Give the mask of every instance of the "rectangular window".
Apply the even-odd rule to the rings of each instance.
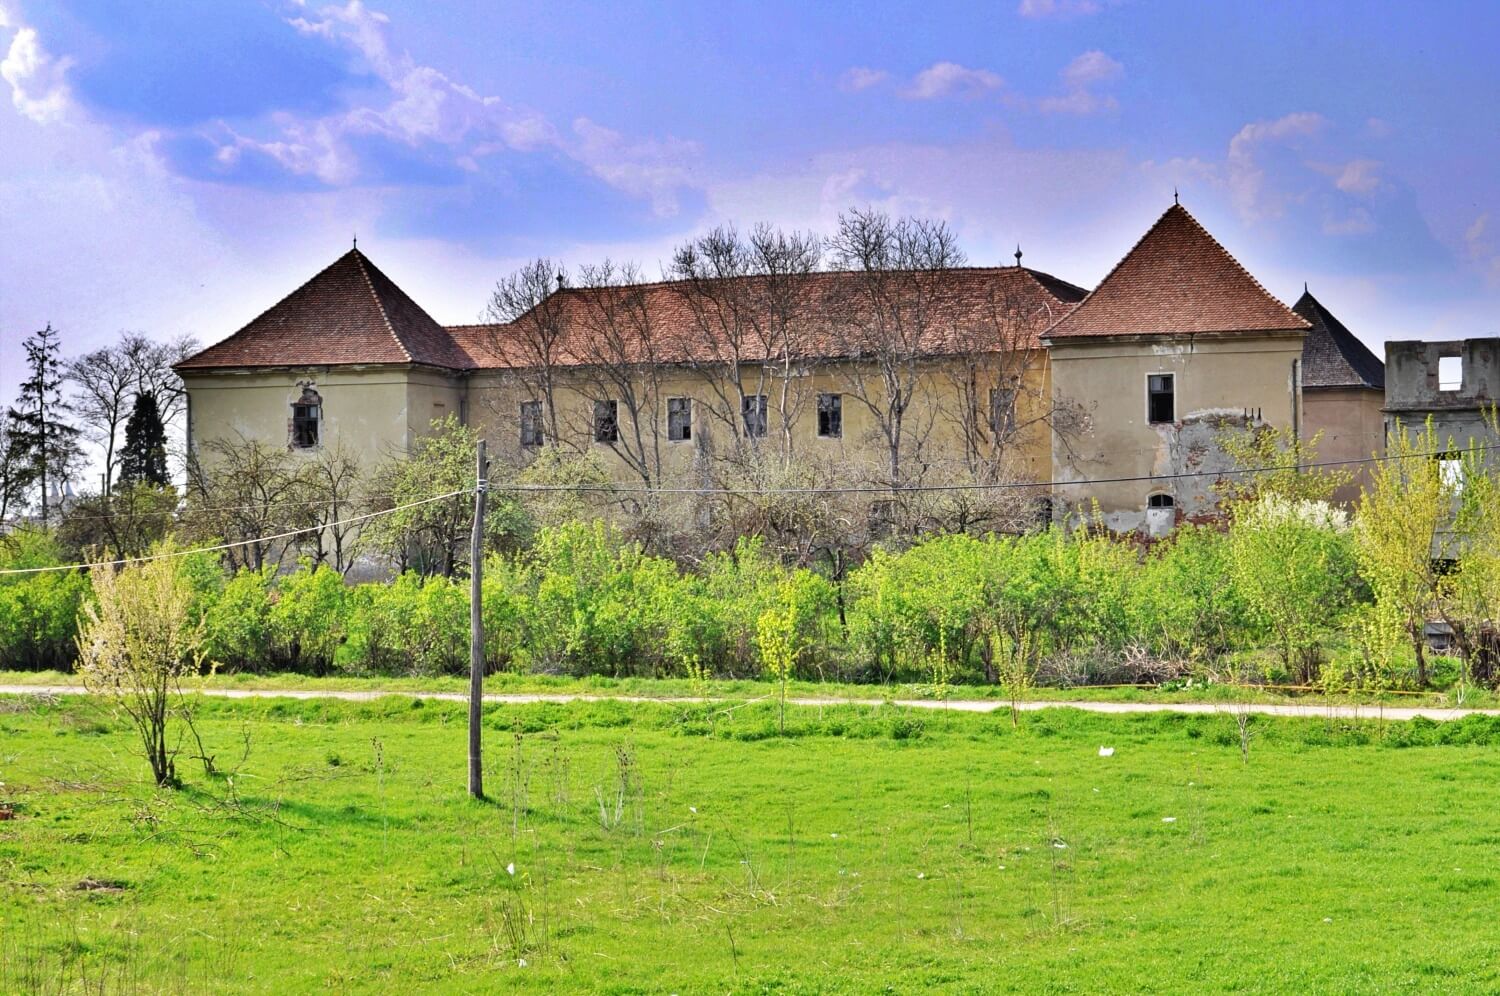
[[[1170,374],[1150,374],[1148,378],[1148,421],[1153,424],[1170,423],[1175,421],[1175,403],[1174,376]]]
[[[1016,401],[1017,390],[1013,383],[991,389],[990,396],[990,427],[997,442],[1006,440],[1011,434],[1015,425]]]
[[[540,401],[533,400],[520,402],[520,442],[522,447],[541,447],[544,442],[544,436],[542,414]]]
[[[765,437],[767,430],[767,399],[765,395],[756,395],[742,397],[742,413],[745,432],[748,437]]]
[[[686,441],[692,439],[691,414],[691,398],[667,398],[667,406],[668,438],[672,441]]]
[[[1461,390],[1463,377],[1462,356],[1444,356],[1439,358],[1438,364],[1439,390],[1443,392],[1455,392]]]
[[[1455,495],[1462,494],[1465,478],[1462,458],[1458,454],[1448,453],[1434,457],[1438,462],[1439,473],[1443,485]]]
[[[303,402],[292,405],[292,444],[294,448],[303,449],[315,448],[319,441],[321,405],[317,403]]]
[[[842,398],[841,394],[824,393],[817,396],[817,436],[824,438],[842,438]]]
[[[594,441],[600,443],[614,443],[618,441],[618,425],[617,402],[612,400],[603,400],[594,402]]]

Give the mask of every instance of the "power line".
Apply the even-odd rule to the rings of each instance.
[[[321,524],[250,539],[165,553],[107,561],[28,568],[0,569],[0,576],[9,576],[133,565],[164,559],[185,557],[201,553],[216,552],[235,548],[272,542],[311,532],[321,531],[372,519],[406,509],[424,505],[472,492],[474,488],[465,488],[386,509],[368,513],[331,523]]]
[[[1474,446],[1459,450],[1439,450],[1347,460],[1237,468],[1215,471],[1198,471],[1161,475],[1142,475],[1060,482],[1007,482],[946,485],[913,485],[890,487],[868,485],[791,488],[734,489],[730,488],[672,488],[618,487],[610,485],[542,485],[489,483],[491,490],[525,493],[565,493],[754,496],[842,494],[905,494],[931,492],[949,492],[1075,488],[1101,484],[1159,482],[1206,477],[1226,477],[1282,471],[1294,471],[1360,465],[1415,458],[1448,457],[1484,451],[1486,447]],[[348,525],[473,492],[470,487],[337,521],[250,539],[163,554],[117,560],[33,568],[0,569],[0,577],[130,565],[170,557],[180,557],[259,544]]]

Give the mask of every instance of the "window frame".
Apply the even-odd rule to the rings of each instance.
[[[1145,397],[1146,411],[1146,420],[1148,425],[1169,425],[1176,422],[1176,373],[1169,371],[1147,372]],[[1170,400],[1170,417],[1166,419],[1157,419],[1153,417],[1153,400],[1159,395],[1166,395]],[[1159,377],[1168,378],[1168,391],[1157,391],[1152,389],[1152,380]]]
[[[748,394],[742,396],[742,421],[746,438],[765,438],[768,433],[768,396],[763,394]],[[757,417],[752,422],[752,413]]]
[[[519,402],[520,436],[520,444],[523,449],[539,448],[545,445],[545,429],[542,416],[542,402],[538,399],[530,399]]]
[[[296,451],[307,451],[320,449],[322,441],[321,425],[323,418],[323,400],[319,392],[309,385],[304,385],[300,396],[290,404],[291,414],[288,422],[289,438],[289,449]],[[310,428],[310,440],[307,432]]]
[[[989,427],[996,441],[1000,441],[1009,436],[1016,428],[1017,401],[1019,393],[1019,385],[1013,382],[996,385],[989,390]],[[1004,417],[1002,421],[1000,401],[1004,399]]]
[[[692,397],[667,397],[666,402],[667,438],[669,442],[689,442],[693,439],[692,428]]]
[[[1176,506],[1175,497],[1169,493],[1163,492],[1156,492],[1148,495],[1147,506],[1148,510],[1175,510]]]
[[[818,438],[829,439],[843,439],[842,408],[842,394],[837,392],[819,392],[816,401],[816,434]]]
[[[594,401],[593,426],[593,441],[598,444],[612,445],[619,442],[619,433],[618,402],[612,399],[599,399]]]

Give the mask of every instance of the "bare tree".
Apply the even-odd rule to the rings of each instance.
[[[706,412],[724,425],[737,447],[756,436],[746,430],[747,405],[765,393],[765,365],[771,353],[756,312],[760,305],[748,279],[757,272],[751,249],[732,227],[720,227],[676,249],[668,272],[690,318],[690,341],[683,342],[683,360],[702,377],[714,400]]]
[[[840,216],[837,235],[829,242],[833,264],[850,275],[831,282],[823,305],[841,340],[847,361],[837,366],[849,397],[869,413],[885,452],[884,481],[896,499],[903,487],[920,480],[921,465],[913,466],[931,429],[932,413],[912,417],[912,406],[927,359],[941,347],[955,324],[955,283],[952,271],[965,261],[951,231],[943,223],[911,218],[894,219],[873,210],[858,210]]]
[[[778,414],[784,459],[790,460],[794,445],[792,427],[805,402],[807,374],[821,351],[815,348],[816,327],[809,305],[814,303],[808,278],[821,266],[821,243],[817,236],[810,233],[787,232],[762,224],[755,227],[749,241],[750,262],[757,278],[750,282],[752,305],[750,316],[757,329],[757,339],[765,345],[766,362],[778,395],[775,409]]]
[[[330,565],[341,574],[347,574],[357,560],[361,533],[358,525],[343,521],[359,513],[363,497],[362,491],[363,475],[361,462],[340,443],[319,452],[306,470],[306,487],[309,500],[317,503],[312,506],[312,522],[322,528],[310,534],[310,547],[315,563]]]
[[[308,467],[285,450],[237,434],[234,438],[218,438],[206,443],[203,455],[189,462],[188,503],[182,519],[191,531],[201,537],[245,544],[229,548],[224,555],[231,569],[249,567],[257,570],[269,563],[278,565],[297,545],[296,539],[273,541],[262,538],[315,525],[317,520],[317,499],[313,498]]]
[[[821,241],[812,233],[788,232],[761,224],[745,240],[731,227],[719,227],[676,250],[669,272],[690,318],[691,340],[683,344],[684,360],[702,376],[715,399],[709,413],[729,429],[735,444],[756,443],[775,415],[783,457],[790,459],[794,438],[791,429],[802,403],[806,367],[815,357],[810,278],[821,265]]]
[[[497,281],[486,310],[486,316],[491,322],[506,326],[492,334],[491,348],[512,361],[523,383],[542,403],[547,445],[557,445],[560,440],[556,395],[559,372],[565,361],[564,348],[568,330],[566,296],[560,293],[566,285],[566,271],[552,260],[539,258]]]
[[[585,266],[579,274],[588,291],[582,295],[578,315],[582,364],[578,373],[593,401],[616,404],[613,438],[594,438],[606,444],[648,489],[660,486],[662,475],[663,424],[658,414],[662,404],[661,381],[664,370],[649,288],[644,287],[636,264],[617,265],[606,259],[602,264]],[[593,412],[584,413],[592,421]]]
[[[86,439],[103,449],[104,458],[101,473],[101,495],[108,495],[112,490],[118,460],[116,452],[120,434],[130,413],[135,393],[136,378],[129,364],[124,362],[118,348],[111,346],[90,352],[67,362],[65,375],[75,386],[73,408],[83,425]]]
[[[197,350],[197,341],[187,335],[164,341],[157,341],[139,333],[122,333],[118,349],[133,376],[136,393],[153,395],[158,403],[162,423],[169,430],[181,428],[180,423],[186,408],[186,392],[182,380],[173,369],[173,365],[185,359]]]

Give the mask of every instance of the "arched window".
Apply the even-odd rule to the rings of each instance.
[[[1158,493],[1150,495],[1148,499],[1148,508],[1155,509],[1170,509],[1175,507],[1175,500],[1171,495]]]
[[[294,449],[313,449],[319,445],[322,413],[322,404],[320,395],[310,386],[304,386],[301,396],[292,405],[292,416],[290,422],[290,446]]]

